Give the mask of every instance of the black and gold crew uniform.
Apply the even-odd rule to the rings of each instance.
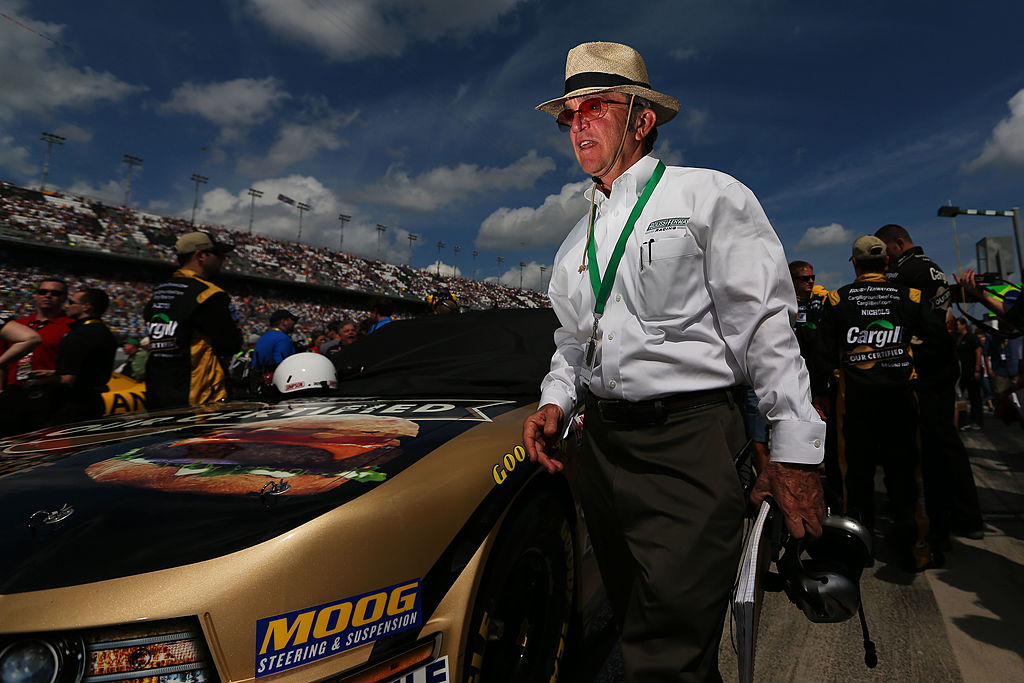
[[[925,485],[925,499],[931,527],[930,533],[934,544],[947,547],[951,530],[966,532],[980,531],[983,527],[977,492],[969,459],[954,422],[955,408],[955,389],[959,372],[954,340],[945,324],[951,303],[951,294],[944,271],[922,251],[922,247],[916,246],[906,250],[890,267],[887,276],[892,283],[921,290],[922,299],[939,330],[936,336],[915,349],[915,359],[918,376],[923,473]]]
[[[242,334],[235,321],[227,292],[190,270],[178,269],[170,280],[156,287],[144,313],[150,345],[146,369],[147,407],[152,410],[170,407],[205,404],[227,399],[226,373],[217,356],[230,356],[238,352],[242,345]]]
[[[897,532],[895,536],[904,560],[913,570],[924,566],[930,559],[925,540],[928,520],[920,503],[920,463],[917,433],[917,403],[914,391],[915,372],[911,338],[929,339],[939,332],[921,301],[921,291],[889,283],[882,273],[865,273],[854,282],[828,294],[819,327],[821,362],[832,368],[837,385],[835,410],[839,464],[844,486],[844,513],[861,520],[870,529],[874,523],[874,471],[881,464]]]
[[[829,292],[823,287],[815,285],[806,301],[797,300],[797,314],[793,328],[800,348],[800,353],[806,363],[811,381],[812,395],[822,395],[829,383],[827,370],[821,366],[820,360],[814,351],[818,344],[818,329],[827,297]]]

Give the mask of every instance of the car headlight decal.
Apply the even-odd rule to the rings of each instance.
[[[120,683],[201,683],[218,680],[201,631],[194,619],[185,618],[132,625],[47,634],[28,634],[4,639],[0,646],[0,683],[103,683],[116,681]]]

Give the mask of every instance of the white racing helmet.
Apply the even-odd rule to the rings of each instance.
[[[286,394],[311,390],[336,389],[338,385],[335,367],[331,360],[320,354],[309,352],[293,354],[281,362],[273,373],[272,384],[281,394]]]

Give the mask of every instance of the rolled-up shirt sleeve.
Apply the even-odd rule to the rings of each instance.
[[[796,314],[796,300],[783,248],[759,203],[751,191],[738,181],[725,187],[712,199],[706,214],[708,225],[705,264],[708,287],[722,336],[735,361],[757,395],[760,409],[772,427],[771,460],[781,462],[816,464],[822,461],[824,452],[825,426],[811,403],[809,376],[792,327]]]

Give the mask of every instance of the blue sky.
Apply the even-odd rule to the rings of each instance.
[[[939,204],[1002,210],[1024,204],[1024,61],[1017,37],[1024,22],[1024,3],[744,1],[550,2],[543,0],[181,0],[175,3],[0,0],[0,179],[38,187],[45,153],[43,130],[68,138],[53,154],[47,185],[120,203],[125,195],[126,153],[145,159],[132,175],[131,204],[138,209],[190,217],[195,189],[193,172],[210,178],[200,189],[197,220],[248,229],[251,187],[265,192],[255,205],[255,232],[295,240],[299,212],[275,199],[281,193],[313,207],[303,217],[303,242],[338,247],[339,213],[352,216],[343,236],[346,250],[368,256],[399,262],[410,260],[409,234],[416,234],[412,265],[432,268],[443,240],[442,269],[472,275],[474,249],[478,277],[499,277],[518,286],[522,261],[526,286],[542,287],[540,266],[550,266],[557,245],[587,207],[582,195],[586,180],[576,165],[565,135],[533,106],[562,92],[566,51],[581,41],[604,40],[630,43],[644,55],[654,88],[679,98],[682,113],[661,130],[656,153],[669,163],[716,168],[739,178],[759,196],[790,257],[812,261],[824,286],[836,287],[853,278],[847,259],[853,239],[891,221],[902,224],[948,272],[956,268],[952,220],[935,216]],[[1012,235],[1010,218],[961,218],[957,220],[962,264],[974,262],[974,242],[985,236]]]

